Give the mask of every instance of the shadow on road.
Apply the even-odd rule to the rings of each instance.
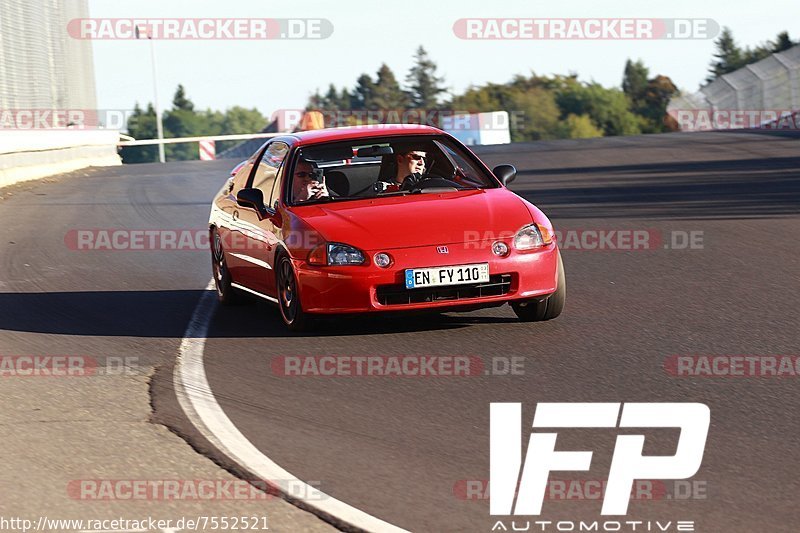
[[[69,335],[142,337],[182,338],[195,307],[204,291],[198,290],[175,290],[171,291],[106,291],[39,293],[0,293],[0,330]],[[289,333],[282,324],[277,308],[265,302],[258,301],[231,308],[217,307],[208,336],[212,338],[240,338],[368,335],[458,328],[476,324],[516,322],[513,318],[467,314],[435,314],[372,316],[357,316],[320,320],[314,330],[307,334]]]

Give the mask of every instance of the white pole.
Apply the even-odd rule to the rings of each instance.
[[[150,42],[153,78],[154,94],[154,103],[156,115],[157,134],[158,140],[164,140],[161,109],[159,104],[157,82],[157,66],[154,45],[152,38],[148,34],[148,39]],[[165,163],[165,149],[163,143],[159,143],[158,146],[159,156],[159,160],[161,163]]]

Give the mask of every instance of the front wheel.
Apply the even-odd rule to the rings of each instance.
[[[539,300],[532,300],[525,302],[511,304],[514,311],[517,316],[521,321],[530,322],[551,320],[559,316],[564,308],[566,295],[566,285],[565,274],[560,252],[558,252],[557,275],[557,286],[556,291],[546,298]]]
[[[212,269],[219,302],[224,305],[236,305],[244,302],[245,298],[243,294],[232,286],[232,278],[226,262],[222,240],[218,230],[215,227],[211,232],[211,239]]]
[[[298,332],[306,330],[310,326],[311,320],[308,314],[303,311],[299,297],[298,283],[293,268],[290,258],[286,255],[282,255],[278,261],[276,281],[280,312],[283,320],[287,328],[291,331]]]

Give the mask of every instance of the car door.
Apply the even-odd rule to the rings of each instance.
[[[215,207],[219,210],[214,218],[214,222],[221,237],[226,263],[231,275],[236,282],[240,282],[242,260],[232,254],[237,247],[241,247],[243,242],[243,236],[236,224],[239,207],[236,200],[236,195],[238,191],[245,187],[251,172],[256,161],[265,147],[262,145],[252,156],[238,166],[236,170],[227,181],[217,198]]]
[[[262,217],[258,210],[248,207],[238,206],[238,225],[243,233],[244,247],[236,251],[238,259],[242,261],[240,278],[245,286],[260,293],[274,296],[276,292],[273,266],[274,250],[278,242],[275,232],[274,218],[270,216]],[[290,148],[285,142],[276,140],[268,144],[258,160],[248,182],[247,187],[261,190],[265,203],[264,207],[270,214],[274,213],[270,205],[274,185]]]

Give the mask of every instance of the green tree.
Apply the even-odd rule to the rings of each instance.
[[[569,114],[562,124],[563,137],[571,139],[594,138],[603,136],[603,131],[596,126],[588,115],[579,115]]]
[[[571,114],[578,115],[588,115],[595,124],[602,129],[605,135],[629,135],[641,133],[640,125],[641,121],[630,109],[628,98],[620,89],[606,88],[595,82],[585,84],[572,77],[568,78],[560,77],[556,98],[564,119]]]
[[[220,124],[219,134],[225,135],[246,134],[257,133],[264,129],[268,124],[269,120],[259,111],[255,108],[248,109],[240,106],[235,106],[226,110],[224,114],[215,111],[209,118],[212,120],[208,121],[213,125],[215,117],[220,116],[222,120]],[[217,143],[216,151],[221,152],[239,143],[241,141],[221,141]]]
[[[640,114],[647,122],[644,128],[645,133],[658,133],[672,130],[665,121],[667,114],[667,106],[671,98],[678,92],[677,88],[668,76],[659,75],[648,81],[642,108]]]
[[[788,32],[784,31],[778,34],[776,42],[772,45],[772,51],[775,53],[784,51],[789,49],[798,44],[791,39]]]
[[[709,70],[710,74],[706,81],[710,82],[722,75],[738,69],[744,66],[744,53],[734,40],[732,32],[729,27],[724,27],[718,39],[714,41],[716,51],[713,55],[714,59],[711,64]]]
[[[705,81],[710,82],[722,75],[734,71],[761,60],[775,53],[787,50],[799,44],[790,38],[788,32],[784,31],[778,34],[775,41],[769,41],[753,47],[740,48],[736,43],[730,29],[726,27],[715,42],[716,52],[709,69],[710,74]]]
[[[510,96],[510,105],[506,108],[512,116],[513,136],[516,140],[542,140],[560,138],[560,112],[554,93],[541,87],[535,87],[526,91],[513,90]]]
[[[353,97],[353,109],[362,110],[375,108],[373,101],[376,88],[375,83],[368,74],[364,73],[358,78]]]
[[[640,129],[645,133],[652,133],[669,131],[664,121],[667,105],[671,97],[677,92],[677,88],[668,77],[660,75],[648,80],[649,70],[640,59],[634,63],[628,59],[625,67],[622,88],[630,103],[630,110],[640,117]]]
[[[401,88],[392,70],[384,63],[377,72],[377,78],[374,87],[372,98],[372,105],[374,109],[383,110],[402,110],[407,108],[409,103],[407,94]]]
[[[174,95],[173,100],[173,107],[175,110],[194,111],[194,105],[186,96],[185,90],[182,84],[179,84]]]
[[[633,63],[629,58],[625,66],[622,87],[623,91],[628,97],[632,104],[632,109],[636,110],[642,105],[648,84],[649,70],[640,59]]]
[[[156,138],[157,134],[156,119],[156,114],[152,104],[148,104],[146,111],[144,113],[137,102],[131,115],[128,119],[127,126],[127,130],[129,135],[136,139],[151,139]],[[121,152],[121,156],[124,163],[133,163],[154,162],[158,161],[158,149],[156,145],[148,145],[146,146],[135,146],[122,148]]]
[[[436,75],[437,66],[430,58],[424,48],[421,45],[417,50],[415,56],[415,63],[411,68],[407,77],[406,82],[409,88],[408,93],[411,107],[423,109],[435,109],[438,104],[438,96],[446,91],[441,85],[444,80]]]
[[[173,108],[165,113],[163,119],[165,138],[187,137],[205,135],[207,131],[207,118],[195,112],[193,103],[188,98],[182,85],[178,85],[173,101]],[[168,160],[192,160],[198,158],[198,143],[177,143],[165,145],[165,152]]]
[[[482,87],[472,87],[463,94],[452,99],[449,105],[454,111],[473,113],[506,110],[510,115],[510,132],[512,142],[560,138],[563,132],[560,123],[560,110],[556,102],[555,93],[542,85],[525,83],[520,79],[516,79],[515,83],[503,85],[490,83]]]

